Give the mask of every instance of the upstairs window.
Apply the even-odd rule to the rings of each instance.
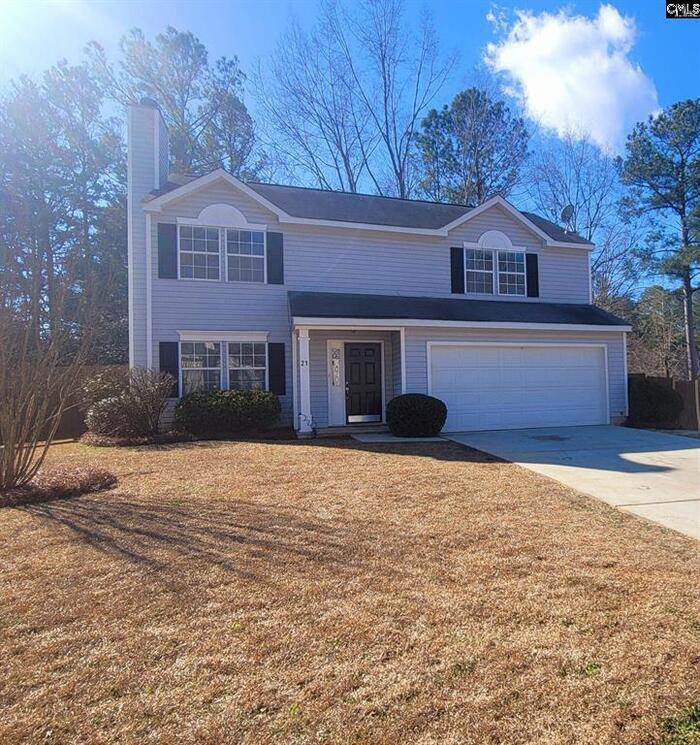
[[[466,248],[465,253],[465,292],[476,294],[526,296],[526,281],[525,252],[519,251],[488,249],[474,249]]]
[[[226,229],[227,277],[229,281],[240,281],[265,283],[265,232],[259,231]]]
[[[267,351],[265,343],[229,342],[228,347],[229,388],[250,390],[255,389],[265,390],[267,374]]]
[[[526,292],[525,256],[524,252],[505,251],[498,251],[498,291],[500,295],[516,295],[525,296]]]
[[[465,287],[467,293],[494,294],[493,273],[494,268],[493,261],[493,252],[490,250],[472,249],[466,249],[466,283]]]
[[[220,280],[220,263],[219,230],[215,228],[210,228],[183,225],[179,226],[179,278],[185,278],[207,280]]]
[[[181,342],[180,348],[182,379],[182,396],[197,391],[210,392],[220,390],[221,386],[221,355],[219,342]]]

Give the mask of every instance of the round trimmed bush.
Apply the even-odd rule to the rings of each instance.
[[[387,406],[387,423],[393,435],[405,437],[426,437],[438,435],[445,423],[447,415],[447,408],[444,402],[434,397],[422,394],[403,394],[392,399]]]
[[[267,430],[279,421],[281,408],[278,397],[270,392],[258,390],[241,390],[234,389],[209,393],[199,392],[190,394],[182,399],[178,404],[175,411],[175,429],[195,434],[231,434]]]
[[[682,397],[677,391],[654,380],[644,377],[631,376],[629,380],[629,423],[645,426],[672,426],[681,414],[684,406]]]

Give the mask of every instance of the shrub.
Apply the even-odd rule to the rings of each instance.
[[[234,389],[210,393],[198,392],[188,395],[177,404],[175,415],[175,425],[176,429],[196,434],[237,433],[268,429],[279,421],[280,414],[280,402],[276,395],[267,391],[253,390],[238,390]]]
[[[683,411],[683,399],[677,391],[649,378],[633,376],[629,380],[629,423],[645,426],[672,426]]]
[[[387,404],[387,423],[393,435],[407,437],[424,437],[437,435],[444,425],[447,415],[447,408],[444,402],[434,397],[422,394],[404,394],[394,398]]]
[[[129,388],[129,369],[125,366],[111,366],[87,378],[83,383],[81,401],[83,410],[87,412],[95,403],[104,399],[120,395]]]
[[[86,423],[89,431],[96,434],[120,437],[139,437],[155,435],[159,430],[160,417],[174,382],[172,376],[143,369],[133,369],[127,374],[125,386],[118,378],[104,379],[102,374],[98,375],[99,380],[89,381],[84,388],[96,396],[112,390],[112,395],[95,400],[90,406],[86,415]]]
[[[26,485],[9,491],[0,492],[0,507],[40,502],[77,496],[82,494],[104,490],[113,487],[117,481],[116,476],[105,469],[92,467],[82,468],[55,467],[50,469],[40,470],[34,478]]]
[[[90,432],[101,435],[118,436],[136,436],[142,433],[133,402],[129,394],[125,392],[118,395],[109,397],[98,401],[91,406],[86,415],[86,424]]]

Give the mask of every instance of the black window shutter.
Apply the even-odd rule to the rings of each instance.
[[[159,342],[159,367],[161,372],[170,374],[176,379],[171,392],[171,397],[179,397],[179,347],[178,342]]]
[[[463,247],[451,247],[451,292],[457,294],[463,294],[465,291],[464,252]]]
[[[285,343],[268,343],[268,371],[269,391],[278,395],[285,395],[286,391],[285,350]]]
[[[157,227],[158,249],[158,274],[159,278],[172,278],[177,279],[178,274],[177,269],[177,225],[169,223],[158,223]]]
[[[284,284],[284,269],[283,246],[283,234],[276,232],[267,232],[267,282],[270,284]]]
[[[539,297],[538,257],[537,254],[528,253],[526,256],[526,270],[527,292],[527,297]]]

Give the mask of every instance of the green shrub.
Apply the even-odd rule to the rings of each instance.
[[[661,427],[673,425],[683,411],[683,399],[678,392],[654,380],[640,376],[632,376],[629,380],[629,422],[636,425]]]
[[[269,428],[278,422],[281,408],[278,397],[270,392],[258,390],[241,390],[233,389],[209,393],[197,392],[184,397],[177,405],[175,415],[175,425],[176,429],[195,434],[228,434],[264,430]]]
[[[138,437],[158,434],[161,414],[172,389],[173,377],[164,373],[157,373],[144,369],[137,368],[128,372],[124,382],[117,378],[105,380],[101,374],[84,386],[84,392],[96,397],[86,413],[86,424],[90,432],[100,435],[123,437]],[[98,394],[103,394],[111,389],[115,392],[107,397],[97,398]]]
[[[396,436],[411,437],[424,437],[437,435],[444,425],[447,415],[447,408],[444,402],[434,397],[422,394],[404,394],[394,398],[387,404],[387,423],[391,432]]]

